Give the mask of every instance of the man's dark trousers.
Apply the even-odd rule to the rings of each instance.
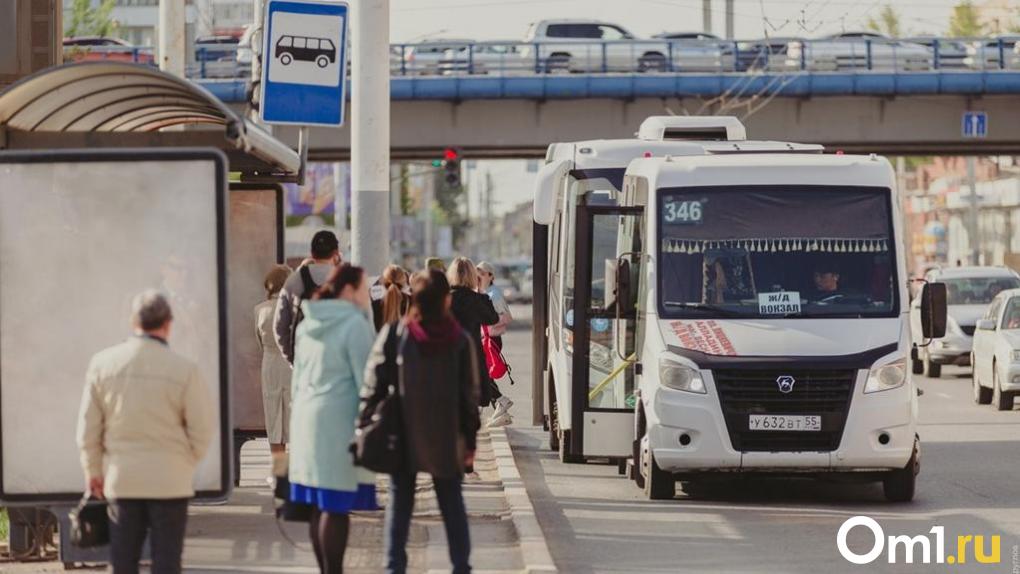
[[[186,529],[189,498],[177,499],[126,499],[110,500],[109,507],[111,532],[110,561],[114,574],[137,574],[146,536],[151,534],[150,542],[151,556],[151,574],[180,574],[182,567],[181,559]]]

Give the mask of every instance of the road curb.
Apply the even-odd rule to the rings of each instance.
[[[506,499],[510,509],[511,519],[518,534],[524,567],[523,572],[545,573],[557,571],[546,542],[546,539],[539,523],[531,500],[527,492],[512,452],[506,426],[489,429],[490,437],[499,475],[502,482]]]

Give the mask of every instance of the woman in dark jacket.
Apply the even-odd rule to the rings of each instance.
[[[477,292],[478,281],[476,266],[466,257],[458,257],[452,262],[447,274],[452,293],[452,302],[451,311],[456,319],[472,338],[477,356],[479,357],[480,405],[488,405],[502,396],[489,376],[484,357],[481,338],[481,325],[494,325],[501,320],[490,299],[486,294]]]
[[[407,566],[406,546],[413,508],[417,472],[426,472],[431,475],[445,526],[454,574],[470,572],[470,544],[467,516],[461,489],[465,467],[473,464],[477,431],[480,425],[478,410],[478,362],[471,339],[450,313],[451,296],[447,280],[440,271],[426,271],[412,278],[413,295],[412,307],[406,319],[383,327],[366,367],[362,412],[371,412],[393,385],[398,389],[404,426],[403,441],[406,457],[402,470],[392,475],[390,501],[386,509],[385,541],[387,561],[386,573],[405,573]]]

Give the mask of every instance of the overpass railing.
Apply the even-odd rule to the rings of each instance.
[[[588,74],[695,74],[837,72],[882,72],[971,71],[1020,70],[1020,36],[992,38],[921,38],[911,39],[853,38],[809,40],[796,38],[743,41],[639,40],[582,40],[531,42],[434,41],[391,45],[390,68],[393,76],[447,76],[532,75],[583,73]],[[192,78],[246,78],[250,75],[251,49],[226,45],[195,45],[186,73]],[[155,65],[152,47],[97,47],[70,47],[65,50],[65,60],[113,60]]]

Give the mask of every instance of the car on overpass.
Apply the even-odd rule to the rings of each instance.
[[[961,69],[967,69],[968,65],[965,60],[968,55],[968,44],[964,40],[949,38],[939,38],[932,36],[916,36],[904,40],[911,43],[923,46],[931,50],[933,68],[954,70]],[[936,48],[938,52],[936,59]]]
[[[418,43],[399,46],[394,46],[395,52],[391,50],[391,72],[403,75],[437,75],[442,71],[441,64],[446,57],[446,51],[459,49],[474,44],[474,40],[451,38],[447,39],[439,38],[433,38]]]
[[[635,35],[619,25],[597,20],[581,19],[540,20],[531,24],[524,38],[525,47],[520,50],[524,59],[537,62],[538,71],[551,72],[573,72],[596,73],[602,72],[665,71],[669,68],[669,43],[659,40],[638,40]]]
[[[100,36],[78,36],[65,38],[62,43],[65,61],[75,62],[90,61],[113,61],[154,65],[154,57],[151,49],[137,47],[119,38]]]
[[[994,38],[978,40],[967,43],[966,48],[967,54],[963,61],[968,68],[979,70],[995,70],[999,69],[1010,70],[1020,69],[1020,36],[1009,35]]]
[[[787,46],[794,42],[804,42],[802,37],[769,37],[753,40],[737,41],[737,52],[735,56],[735,70],[741,72],[751,70],[782,71],[786,68]]]
[[[974,333],[972,382],[975,402],[979,404],[991,404],[998,410],[1013,410],[1014,398],[1020,394],[1020,289],[1011,289],[1000,293],[993,299],[982,318],[977,321],[977,328]]]
[[[725,40],[714,34],[695,31],[682,31],[678,32],[664,32],[653,36],[652,38],[666,40],[669,44],[669,53],[672,59],[673,69],[677,71],[733,71],[734,67],[735,43]]]
[[[986,313],[989,304],[997,294],[1003,291],[1020,287],[1020,275],[1006,267],[974,266],[970,267],[934,268],[925,273],[924,280],[928,282],[940,282],[946,284],[948,309],[947,330],[945,336],[934,340],[930,344],[918,347],[917,357],[912,360],[912,370],[914,374],[924,374],[933,378],[940,378],[943,365],[971,365],[973,347],[976,324]],[[911,329],[916,333],[920,333],[921,297],[915,297],[910,308]]]
[[[928,47],[892,38],[874,32],[864,31],[862,32],[843,32],[808,42],[791,42],[787,48],[786,68],[816,71],[922,71],[930,69],[932,65],[932,54]]]
[[[534,62],[521,57],[519,43],[514,41],[488,41],[457,46],[446,50],[438,64],[438,72],[445,75],[456,74],[488,74],[533,73],[535,68]]]

